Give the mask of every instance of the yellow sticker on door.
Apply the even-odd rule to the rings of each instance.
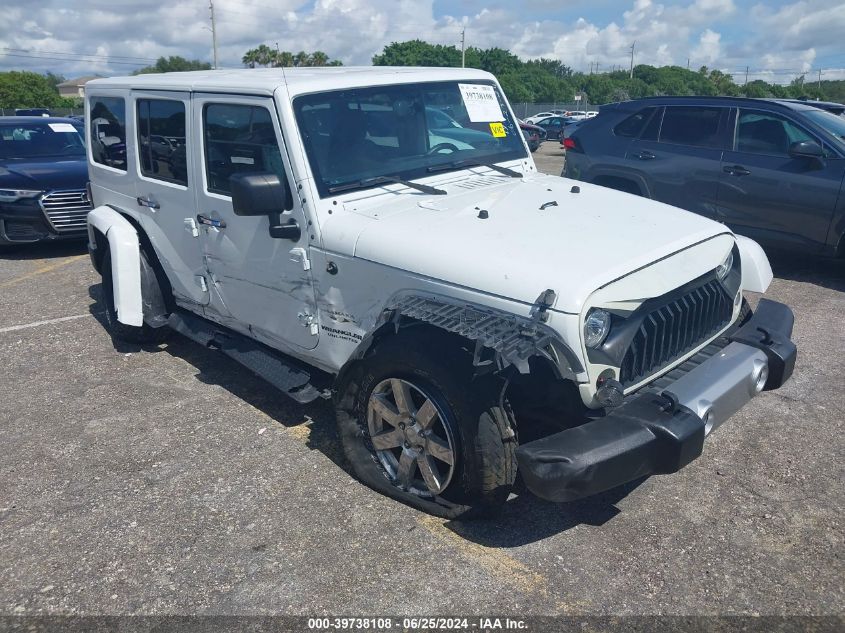
[[[490,122],[490,127],[492,135],[497,138],[501,138],[506,137],[506,130],[501,122]]]

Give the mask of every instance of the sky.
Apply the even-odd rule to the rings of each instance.
[[[747,66],[750,78],[786,84],[803,72],[811,79],[845,79],[845,0],[478,0],[214,0],[220,67],[240,67],[243,52],[262,43],[292,52],[321,50],[348,65],[365,65],[390,42],[417,38],[460,47],[463,30],[467,46],[506,48],[523,59],[542,57],[559,59],[576,70],[604,72],[615,67],[628,67],[633,43],[636,63],[717,68],[744,82]],[[5,3],[0,10],[0,70],[51,71],[71,78],[83,75],[121,75],[154,62],[157,57],[175,55],[211,62],[212,50],[208,0],[171,0],[160,4],[144,0],[31,0]]]

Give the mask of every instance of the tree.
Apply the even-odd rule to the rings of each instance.
[[[329,59],[325,52],[320,51],[316,51],[310,55],[310,66],[327,66]]]
[[[211,70],[211,64],[197,60],[189,60],[180,56],[172,56],[168,57],[159,57],[155,64],[140,69],[133,72],[134,75],[156,73],[178,72],[200,70]]]
[[[301,51],[293,55],[294,66],[301,67],[310,65],[310,56],[305,51]]]
[[[63,107],[71,107],[75,104],[73,99],[62,98],[58,93],[49,79],[43,75],[26,71],[13,71],[9,72],[0,72],[0,108]]]
[[[242,57],[242,63],[249,68],[254,68],[258,62],[258,54],[256,49],[249,49]]]
[[[264,43],[257,47],[246,51],[242,57],[242,63],[249,68],[254,68],[258,66],[284,67],[303,66],[343,66],[342,62],[338,60],[331,60],[326,53],[319,51],[310,54],[304,51],[294,54],[288,51],[281,51],[272,49]]]

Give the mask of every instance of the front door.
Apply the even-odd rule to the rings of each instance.
[[[294,208],[283,215],[282,224],[294,219],[303,230],[298,241],[270,237],[270,219],[265,216],[252,217],[236,216],[233,211],[229,177],[239,173],[271,172],[286,180],[295,191],[296,185],[293,179],[273,100],[268,97],[230,96],[196,94],[193,99],[195,131],[203,146],[195,170],[197,198],[197,213],[210,281],[211,303],[206,312],[208,317],[245,332],[266,343],[281,348],[314,348],[318,340],[318,329],[315,321],[316,309],[310,271],[308,219],[303,211],[299,197],[294,193]]]
[[[724,222],[737,232],[767,244],[789,248],[801,248],[809,252],[818,252],[825,242],[845,172],[845,160],[831,156],[823,161],[789,155],[789,146],[796,141],[818,141],[809,131],[784,116],[766,111],[742,108],[739,112],[733,149],[723,155],[717,219]]]
[[[146,91],[132,91],[132,104],[137,162],[136,204],[140,212],[140,221],[165,267],[177,302],[184,304],[206,305],[209,299],[202,249],[195,223],[192,163],[194,154],[186,149],[195,145],[188,123],[190,119],[191,102],[189,93]]]

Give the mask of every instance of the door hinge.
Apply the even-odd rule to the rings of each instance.
[[[308,258],[307,253],[305,249],[300,247],[290,249],[290,260],[296,262],[301,263],[303,271],[307,271],[310,270],[311,266],[310,260]]]
[[[199,237],[199,229],[195,219],[193,218],[184,218],[184,224],[185,230],[189,231],[193,237]]]
[[[194,277],[197,284],[203,292],[208,292],[208,288],[206,280],[204,276],[198,275]]]

